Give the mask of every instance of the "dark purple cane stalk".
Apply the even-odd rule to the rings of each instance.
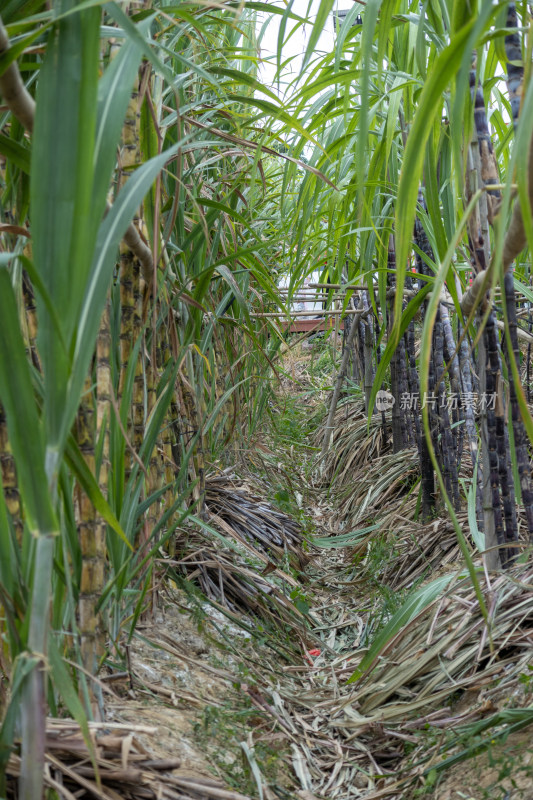
[[[483,496],[483,477],[478,442],[478,436],[476,428],[474,411],[472,405],[468,405],[463,410],[465,422],[465,428],[469,443],[473,470],[477,464],[476,518],[479,531],[484,531]],[[479,392],[479,387],[474,386],[472,379],[473,372],[471,351],[466,336],[462,337],[462,329],[459,322],[458,327],[458,337],[461,342],[459,349],[459,362],[461,391],[467,396],[473,396],[474,392]]]
[[[399,356],[398,348],[397,347],[390,361],[391,387],[391,393],[395,400],[391,410],[392,418],[393,452],[396,453],[402,450],[404,445],[399,398],[400,373]],[[394,289],[396,283],[395,279],[396,261],[395,245],[392,234],[389,239],[388,252],[388,267],[387,282],[389,289]],[[393,323],[393,311],[394,301],[392,297],[389,304],[388,317],[389,333],[392,329]],[[389,294],[393,295],[393,291]]]
[[[420,426],[419,453],[421,476],[422,502],[422,517],[424,521],[429,521],[435,513],[435,476],[427,442],[424,432]],[[415,220],[414,239],[420,251],[432,257],[432,250],[423,226],[417,216]],[[435,447],[435,435],[436,423],[434,411],[430,403],[428,410],[428,420],[435,453],[439,452]],[[426,274],[426,265],[420,253],[416,252],[415,257],[417,272],[422,275]],[[430,359],[428,382],[428,389],[430,396],[434,390],[433,367],[433,359]],[[419,202],[423,207],[425,202],[421,191],[419,191]],[[425,314],[427,307],[427,301],[424,301],[422,313]],[[420,288],[426,283],[419,279]],[[418,391],[420,391],[418,378],[417,374]],[[414,342],[413,344],[413,360],[414,358]]]
[[[493,148],[487,116],[482,88],[476,80],[476,60],[474,55],[473,63],[469,78],[471,94],[474,104],[474,120],[478,143],[481,169],[481,179],[485,185],[495,185],[499,183],[499,175],[497,163]],[[487,193],[487,204],[488,220],[491,225],[499,209],[501,195],[499,189],[490,189]]]
[[[518,120],[520,110],[522,85],[524,74],[520,38],[517,30],[518,23],[515,3],[509,3],[507,15],[506,27],[515,31],[509,34],[505,38],[505,48],[507,60],[507,85],[512,113],[512,117],[515,127]]]
[[[386,414],[383,409],[381,412],[381,423],[383,439],[384,447],[386,447],[388,443],[388,432],[387,427]],[[376,360],[378,367],[381,360],[381,345],[379,341],[379,336],[378,325],[376,325]],[[379,388],[383,388],[383,385]]]
[[[531,482],[531,466],[527,444],[527,437],[520,411],[515,383],[512,371],[508,349],[504,348],[508,367],[508,374],[510,394],[511,415],[517,464],[522,498],[527,521],[529,538],[533,539],[533,494]],[[517,331],[517,322],[513,274],[509,271],[504,277],[504,285],[508,322],[508,333],[515,363],[519,372],[520,366],[520,354]]]
[[[456,509],[460,507],[458,472],[457,442],[451,427],[447,396],[447,386],[444,376],[444,365],[447,365],[452,390],[459,390],[459,362],[457,357],[450,359],[455,350],[455,344],[448,313],[445,306],[441,305],[437,313],[433,334],[433,352],[429,367],[428,386],[430,398],[429,417],[435,454],[442,470],[446,490]],[[417,218],[415,225],[415,240],[419,250],[434,261],[434,255],[422,225]],[[417,252],[417,268],[420,273],[427,274],[427,267],[421,255]],[[424,198],[419,194],[419,203],[424,207]],[[445,349],[449,352],[449,357],[445,359]],[[433,406],[433,399],[436,395],[436,407]]]
[[[453,502],[455,509],[459,511],[460,503],[458,480],[458,472],[454,442],[451,430],[446,393],[446,386],[443,375],[444,371],[444,340],[441,314],[440,309],[437,313],[434,330],[434,353],[436,369],[437,413],[439,428],[439,444],[443,468],[443,476],[447,493]]]
[[[451,416],[452,430],[458,474],[460,470],[463,448],[465,426],[465,422],[459,402],[461,390],[461,380],[458,357],[455,353],[455,341],[447,308],[443,303],[440,310],[443,328],[444,344],[444,359],[449,369],[450,392],[451,391],[449,406],[448,410]]]
[[[508,430],[503,415],[496,414],[496,435],[498,455],[498,463],[504,523],[506,548],[501,554],[503,568],[511,565],[519,553],[515,545],[518,540],[514,488],[509,453],[509,441]]]
[[[409,418],[401,407],[401,398],[406,396],[408,392],[406,360],[406,354],[404,337],[401,337],[397,349],[397,390],[396,403],[399,407],[399,413],[402,444],[402,449],[408,446],[409,442]]]
[[[490,476],[491,498],[496,538],[500,551],[500,562],[505,563],[505,546],[506,542],[502,514],[500,495],[500,473],[498,459],[498,443],[496,413],[490,402],[486,410],[488,439],[488,450],[490,469]],[[487,355],[487,361],[485,391],[487,397],[497,396],[497,377],[500,371],[500,365],[493,312],[488,317],[484,333],[485,346]]]
[[[367,415],[369,412],[370,400],[374,379],[373,354],[373,316],[369,313],[364,320],[364,332],[363,353],[364,359],[363,363],[364,367],[364,381],[365,403],[365,408]],[[370,312],[370,306],[368,294],[365,290],[362,297],[363,308]]]
[[[526,372],[527,402],[531,404],[531,340],[527,344],[527,351]],[[530,335],[533,328],[533,317],[529,311],[527,328]]]

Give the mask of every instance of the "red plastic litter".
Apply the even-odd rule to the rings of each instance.
[[[320,655],[321,654],[321,650],[316,648],[308,651],[309,655],[316,657]]]

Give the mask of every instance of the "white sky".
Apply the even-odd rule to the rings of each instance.
[[[272,57],[272,63],[263,63],[260,70],[260,78],[266,85],[283,95],[284,85],[291,81],[300,73],[303,54],[307,46],[311,25],[300,27],[286,42],[283,49],[283,59],[294,57],[280,81],[281,85],[279,92],[274,83],[274,78],[276,70],[276,56],[278,36],[281,17],[275,14],[269,24],[261,43],[261,54],[262,58]],[[294,0],[292,11],[297,15],[314,20],[321,0]],[[333,19],[331,14],[316,47],[316,51],[329,52],[334,48],[334,28]],[[349,9],[352,4],[351,0],[336,0],[334,9]],[[297,24],[290,20],[287,24],[285,35],[286,41],[290,32]],[[282,0],[276,0],[271,4],[282,8],[286,8]]]

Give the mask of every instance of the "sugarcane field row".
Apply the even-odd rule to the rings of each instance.
[[[533,281],[533,19],[530,5],[499,0],[134,0],[4,0],[0,5],[0,703],[0,800],[531,800],[533,796]]]

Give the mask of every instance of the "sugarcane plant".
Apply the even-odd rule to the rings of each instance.
[[[275,158],[268,134],[257,138],[252,129],[256,64],[254,12],[206,8],[193,17],[187,5],[169,21],[167,12],[112,4],[87,6],[70,0],[52,5],[8,3],[0,27],[0,65],[2,184],[1,324],[0,417],[4,493],[0,497],[0,534],[2,538],[1,603],[12,671],[10,700],[2,710],[0,763],[5,766],[15,735],[22,740],[20,794],[24,799],[41,797],[47,700],[64,703],[87,734],[86,717],[102,714],[101,698],[91,678],[106,660],[112,666],[122,659],[124,636],[131,636],[137,620],[157,603],[156,559],[189,513],[201,522],[205,497],[206,458],[225,461],[231,437],[247,435],[247,419],[255,421],[247,387],[255,379],[254,404],[269,388],[261,378],[277,345],[251,325],[247,296],[259,286],[269,295],[277,292],[268,268],[278,243],[268,228],[270,217],[262,210],[277,167],[261,163],[263,143]],[[236,69],[243,45],[250,52],[247,70]],[[71,674],[62,657],[73,657],[82,669]],[[267,130],[278,110],[273,106],[263,113]]]
[[[389,426],[377,393],[392,395],[391,442],[396,455],[411,449],[420,475],[417,517],[432,524],[447,508],[485,615],[471,554],[482,534],[489,568],[511,567],[519,557],[522,507],[530,537],[533,521],[529,449],[533,429],[522,378],[524,332],[516,303],[533,303],[527,245],[533,243],[529,154],[532,140],[531,40],[525,8],[509,3],[395,0],[353,5],[326,53],[317,48],[334,0],[320,0],[299,67],[287,81],[283,43],[307,22],[292,6],[239,2],[128,5],[10,0],[3,9],[0,30],[0,160],[2,219],[0,226],[0,451],[4,492],[0,494],[0,603],[11,671],[9,700],[3,696],[0,773],[18,736],[22,742],[21,798],[41,797],[46,708],[62,702],[80,723],[103,712],[93,675],[104,665],[117,666],[138,620],[156,606],[162,556],[180,546],[175,534],[189,523],[209,532],[208,470],[234,464],[267,406],[284,328],[279,321],[311,272],[346,293],[325,292],[326,310],[338,300],[350,321],[321,446],[323,459],[330,448],[333,421],[350,359],[355,363],[366,414]],[[258,74],[261,42],[274,18],[279,21],[276,88],[267,87]],[[459,477],[471,480],[468,525],[463,531],[457,514],[467,503]],[[63,657],[82,667],[72,672]],[[288,295],[278,288],[287,276]]]
[[[531,230],[528,167],[530,131],[527,116],[530,46],[524,9],[512,3],[428,5],[423,11],[409,2],[392,2],[366,9],[353,8],[342,22],[333,52],[306,54],[310,72],[294,78],[287,97],[321,140],[308,159],[335,183],[334,189],[308,172],[300,178],[290,217],[294,226],[305,226],[306,234],[288,254],[291,283],[296,288],[325,251],[329,255],[322,279],[353,288],[354,309],[366,302],[373,308],[377,338],[372,354],[365,353],[366,335],[361,319],[358,330],[344,340],[353,351],[359,385],[365,386],[365,361],[376,372],[372,392],[365,404],[372,414],[377,393],[388,388],[392,397],[392,441],[394,449],[418,447],[421,479],[418,511],[424,521],[440,515],[444,501],[453,515],[468,504],[460,484],[466,469],[474,482],[469,523],[475,541],[484,536],[486,562],[493,568],[512,565],[524,545],[517,546],[522,512],[529,537],[529,456],[526,442],[533,430],[520,375],[523,359],[515,334],[531,344],[516,315],[516,304],[530,303],[530,268],[526,248]],[[334,411],[342,386],[344,362],[337,374],[321,449],[322,464],[329,447]],[[514,295],[503,279],[514,261]],[[404,76],[416,74],[420,93]],[[286,167],[286,181],[297,178],[291,165]],[[295,150],[304,146],[295,132],[292,138]],[[501,75],[507,75],[507,95],[502,87]]]

